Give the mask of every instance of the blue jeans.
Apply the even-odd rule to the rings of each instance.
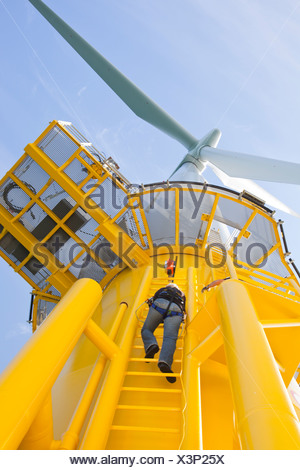
[[[159,358],[159,362],[166,362],[171,368],[173,361],[173,356],[175,351],[179,328],[182,321],[182,315],[177,315],[175,316],[169,316],[164,319],[164,330],[162,347]],[[159,324],[163,322],[163,315],[150,306],[149,311],[141,332],[142,337],[144,344],[145,352],[152,345],[157,345],[157,341],[153,333]],[[169,302],[164,299],[155,300],[156,305],[162,308],[166,308]],[[171,304],[168,310],[176,311],[180,311],[179,307],[175,304]]]

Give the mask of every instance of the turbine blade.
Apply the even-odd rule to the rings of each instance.
[[[213,170],[217,177],[221,180],[223,184],[232,189],[236,191],[241,192],[245,190],[249,192],[263,200],[266,201],[266,204],[285,212],[293,216],[300,218],[300,214],[299,214],[290,208],[281,201],[257,184],[251,180],[240,178],[231,177],[218,168],[212,164],[208,164]]]
[[[161,108],[133,83],[69,26],[56,14],[40,0],[29,0],[30,2],[73,48],[121,99],[135,114],[141,118],[175,139],[188,149],[194,147],[198,140],[194,137],[166,112]]]
[[[300,164],[256,156],[207,147],[203,147],[200,152],[200,160],[207,161],[214,165],[231,177],[238,177],[259,180],[300,185]]]

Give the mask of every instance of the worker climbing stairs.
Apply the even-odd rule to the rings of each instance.
[[[166,380],[166,375],[160,372],[157,365],[159,353],[152,359],[146,359],[141,334],[141,330],[148,311],[148,304],[143,304],[138,311],[139,321],[132,347],[124,380],[107,444],[107,449],[178,449],[181,441],[182,422],[184,403],[184,394],[182,384],[182,363],[184,339],[184,327],[180,327],[172,369],[176,378],[176,382],[172,384]],[[152,297],[158,289],[166,285],[166,280],[162,278],[157,278],[152,281],[148,297]],[[163,337],[163,323],[154,331],[160,348],[161,348]],[[177,286],[185,292],[187,282],[183,279],[176,279]]]

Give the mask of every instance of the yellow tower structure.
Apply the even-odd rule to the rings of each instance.
[[[112,159],[106,159],[71,123],[53,121],[35,142],[26,146],[24,154],[0,182],[0,254],[32,287],[33,300],[32,317],[33,335],[0,377],[0,448],[8,449],[300,449],[300,394],[294,377],[300,360],[300,286],[296,274],[286,259],[284,234],[281,225],[260,201],[248,195],[201,183],[181,181],[144,186],[131,185],[121,173]],[[178,260],[174,280],[187,296],[187,316],[179,335],[174,361],[175,383],[169,383],[157,367],[157,358],[146,360],[140,331],[148,309],[145,300],[170,281],[164,267],[169,258]],[[217,279],[227,279],[218,286],[202,292],[203,287]],[[163,336],[163,325],[157,331],[159,346]]]

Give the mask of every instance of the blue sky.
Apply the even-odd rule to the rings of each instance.
[[[194,135],[200,137],[216,126],[223,132],[219,148],[300,163],[300,88],[300,2],[295,0],[170,0],[46,0],[48,5],[108,59]],[[52,119],[69,120],[99,148],[115,158],[125,176],[132,182],[145,183],[167,179],[185,154],[185,149],[178,143],[142,121],[133,114],[59,36],[26,0],[0,0],[0,53],[1,61],[0,84],[0,171],[1,177],[22,154],[26,144],[35,140]],[[0,370],[4,367],[30,335],[30,328],[27,323],[31,288],[0,259],[1,294]],[[283,218],[289,249],[300,267],[300,250],[298,246],[299,220],[278,212],[275,217]],[[260,184],[298,212],[299,187],[295,185]],[[207,178],[214,182],[213,176],[208,172]]]

